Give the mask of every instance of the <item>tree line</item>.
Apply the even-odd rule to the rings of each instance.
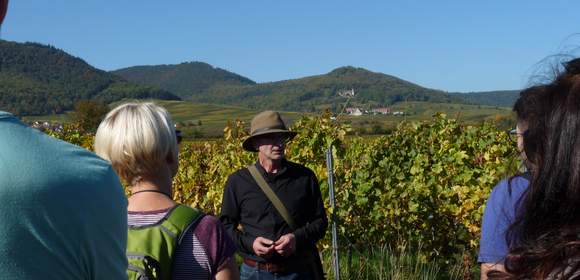
[[[179,100],[179,98],[167,91],[151,86],[136,85],[110,73],[94,68],[81,59],[70,55],[65,52],[54,47],[33,43],[19,43],[0,40],[0,110],[8,111],[21,116],[60,113],[73,109],[75,103],[81,100],[95,99],[107,103],[127,98],[149,98]]]

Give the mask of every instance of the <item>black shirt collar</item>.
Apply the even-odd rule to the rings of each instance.
[[[273,179],[285,173],[287,170],[288,163],[286,159],[284,158],[283,157],[281,164],[281,166],[277,173],[268,173],[262,166],[259,161],[260,160],[257,160],[255,165],[256,165],[258,170],[268,179]]]

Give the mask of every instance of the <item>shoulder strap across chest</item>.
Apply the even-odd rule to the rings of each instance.
[[[177,238],[177,244],[180,244],[183,238],[185,233],[192,227],[196,226],[204,215],[202,211],[182,204],[179,204],[171,210],[162,222],[161,226],[171,231]]]
[[[255,165],[249,165],[247,167],[250,173],[258,185],[272,203],[278,212],[290,227],[290,228],[294,230],[297,228],[294,220],[284,205],[279,198],[265,180],[261,173],[260,174]]]

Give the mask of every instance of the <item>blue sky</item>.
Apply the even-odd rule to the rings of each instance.
[[[580,15],[580,1],[495,1],[402,1],[304,1],[300,0],[284,1],[261,0],[233,1],[152,1],[148,0],[132,1],[10,0],[8,13],[1,31],[1,38],[18,42],[31,41],[53,45],[83,59],[97,68],[109,70],[138,65],[173,64],[188,61],[202,61],[242,75],[259,82],[276,81],[326,73],[337,67],[351,65],[396,76],[423,86],[450,91],[474,91],[521,88],[527,85],[530,77],[546,57],[565,52],[572,46],[580,46]]]

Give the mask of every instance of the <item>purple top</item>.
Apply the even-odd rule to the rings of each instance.
[[[515,214],[519,201],[529,184],[528,180],[520,176],[509,179],[503,180],[495,186],[488,199],[486,205],[482,221],[480,248],[478,262],[483,263],[502,263],[508,252],[508,247],[506,239],[506,232],[515,219]],[[510,192],[508,182],[511,182],[511,194]]]
[[[235,246],[216,217],[205,215],[194,228],[187,231],[181,245],[177,247],[174,254],[173,272],[172,270],[173,279],[214,279],[216,274],[233,256],[235,252]],[[141,226],[155,224],[165,217],[171,208],[161,210],[138,212],[128,211],[128,222],[129,226]]]

